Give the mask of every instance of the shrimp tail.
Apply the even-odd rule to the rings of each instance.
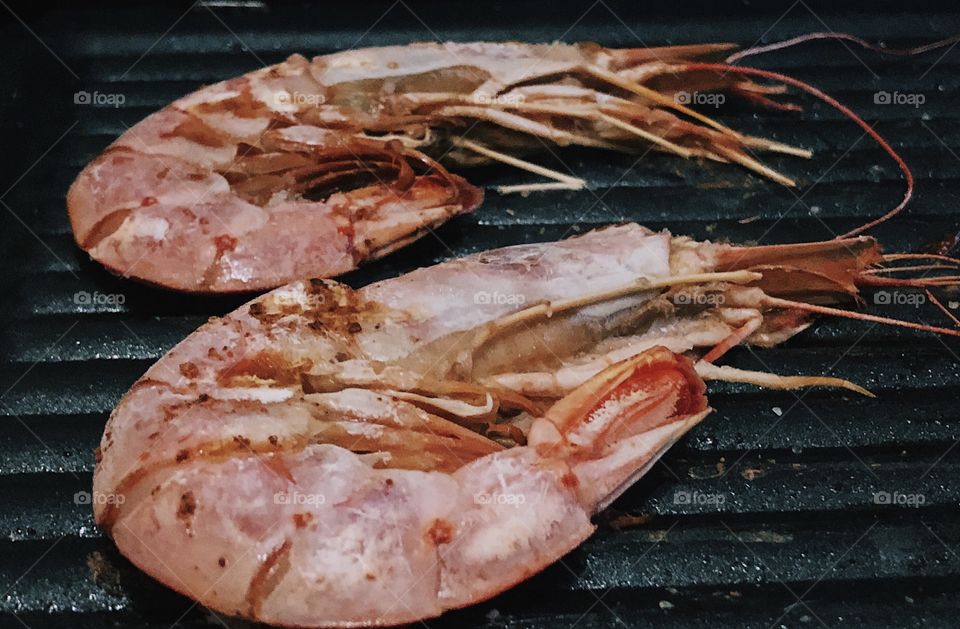
[[[600,511],[618,497],[653,465],[672,444],[709,414],[704,382],[695,370],[691,360],[661,347],[654,347],[632,358],[610,366],[558,401],[530,428],[529,444],[537,448],[540,454],[566,452],[569,458],[580,462],[573,466],[577,491],[583,504],[592,506],[592,512]]]

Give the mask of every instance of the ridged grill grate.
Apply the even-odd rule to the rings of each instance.
[[[150,112],[198,86],[280,60],[292,52],[322,53],[350,46],[441,39],[597,40],[612,45],[733,41],[744,45],[829,28],[907,46],[960,31],[956,11],[909,16],[872,7],[864,13],[837,2],[814,12],[803,3],[765,8],[598,3],[545,9],[534,3],[407,6],[404,2],[284,7],[254,3],[170,9],[133,5],[121,9],[85,8],[44,14],[12,8],[63,62],[42,47],[18,20],[10,17],[2,28],[6,65],[0,105],[9,136],[4,156],[4,226],[3,316],[0,327],[0,600],[0,625],[39,627],[200,627],[217,620],[132,568],[94,526],[90,509],[73,498],[91,487],[92,455],[107,415],[121,395],[161,354],[212,315],[228,312],[243,300],[170,294],[112,277],[74,246],[63,195],[80,168],[121,132]],[[960,343],[921,334],[843,321],[824,321],[778,349],[732,352],[732,364],[796,373],[830,372],[875,390],[875,401],[829,390],[796,395],[736,386],[710,386],[714,412],[602,518],[611,522],[561,564],[491,601],[428,623],[432,626],[599,627],[615,624],[682,627],[861,624],[867,626],[947,625],[955,622],[960,579],[960,413]],[[717,113],[731,127],[812,148],[813,160],[764,156],[765,161],[800,181],[800,197],[731,166],[685,163],[666,157],[635,158],[572,149],[535,157],[541,163],[575,172],[589,181],[589,190],[500,197],[493,186],[531,181],[524,174],[490,166],[463,173],[489,191],[479,212],[458,218],[418,243],[344,279],[355,286],[458,255],[513,243],[554,239],[625,219],[691,236],[767,243],[828,238],[885,211],[903,192],[896,166],[859,129],[825,106],[800,96],[806,113],[763,112],[731,103]],[[829,42],[779,52],[761,62],[818,85],[858,111],[897,147],[918,176],[917,197],[903,217],[875,231],[889,250],[914,250],[958,232],[960,51],[894,60]],[[944,325],[934,307],[875,306],[873,312]],[[122,108],[74,105],[77,90],[125,95]],[[925,96],[920,107],[876,104],[879,90]],[[922,505],[878,504],[877,492],[921,497]],[[644,515],[643,522],[617,531],[618,514]]]

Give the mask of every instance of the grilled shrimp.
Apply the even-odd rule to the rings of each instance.
[[[490,597],[537,572],[570,551],[594,531],[590,516],[625,489],[683,434],[707,414],[704,387],[687,359],[657,348],[610,368],[531,422],[527,444],[507,449],[407,402],[375,390],[353,389],[310,395],[283,403],[234,400],[208,412],[227,416],[202,418],[204,436],[179,443],[182,461],[148,468],[134,502],[114,517],[111,530],[120,547],[136,563],[173,588],[225,613],[280,625],[325,626],[399,624],[425,618]]]
[[[767,96],[782,92],[782,86],[762,86],[738,75],[686,69],[689,64],[732,48],[726,44],[640,49],[607,49],[594,44],[446,43],[360,49],[307,59],[297,54],[278,64],[203,88],[176,101],[129,129],[81,172],[68,193],[67,206],[77,244],[113,272],[169,288],[200,292],[250,291],[276,287],[298,278],[335,276],[415,240],[456,214],[472,211],[483,200],[480,190],[438,164],[465,165],[496,159],[554,177],[562,187],[583,185],[577,178],[544,169],[502,152],[523,153],[551,144],[587,146],[634,152],[650,147],[680,156],[736,162],[789,186],[794,182],[757,162],[749,153],[760,149],[807,155],[804,150],[737,133],[684,105],[686,93],[723,90],[763,104],[774,104]]]
[[[867,393],[851,382],[815,376],[781,376],[714,365],[725,350],[741,342],[771,346],[806,328],[813,313],[844,314],[833,304],[856,298],[859,285],[892,282],[897,257],[882,255],[875,240],[865,237],[819,243],[751,248],[699,241],[625,224],[554,243],[512,246],[436,265],[356,290],[323,278],[294,282],[257,298],[227,316],[207,323],[152,366],[117,405],[103,435],[94,477],[96,519],[129,559],[161,582],[221,612],[285,626],[378,625],[412,621],[482,600],[533,574],[572,549],[593,531],[590,516],[614,499],[707,411],[701,378],[750,382],[769,387],[840,386]]]

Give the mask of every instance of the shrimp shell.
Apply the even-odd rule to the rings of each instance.
[[[167,585],[221,612],[276,624],[300,626],[381,625],[414,621],[485,599],[528,577],[567,553],[592,533],[591,515],[609,504],[708,412],[701,375],[781,387],[828,385],[860,389],[836,379],[760,375],[689,360],[701,349],[745,342],[763,346],[778,343],[810,325],[800,297],[818,306],[854,298],[867,270],[882,260],[875,240],[862,238],[795,245],[743,247],[694,240],[623,224],[559,242],[507,247],[436,265],[356,290],[325,279],[291,282],[200,328],[153,365],[120,401],[106,426],[94,475],[95,517],[131,561]]]
[[[739,134],[686,107],[683,94],[719,89],[751,99],[771,90],[743,80],[683,71],[684,64],[730,49],[726,44],[640,49],[608,49],[592,44],[448,43],[357,49],[309,59],[295,54],[284,62],[200,89],[177,100],[129,129],[79,174],[66,199],[76,244],[117,274],[178,290],[200,292],[235,292],[273,288],[299,278],[335,276],[411,242],[456,215],[475,209],[483,199],[480,190],[434,161],[463,166],[484,161],[500,149],[515,153],[543,150],[544,144],[592,146],[634,153],[652,147],[684,157],[734,161],[785,183],[792,183],[752,159],[751,150],[798,151],[780,144]],[[580,180],[558,173],[563,186]]]
[[[248,327],[261,324],[238,312],[197,332],[165,357],[130,391],[110,418],[95,476],[95,492],[125,498],[97,508],[96,518],[133,563],[172,588],[227,614],[288,626],[358,626],[399,624],[433,616],[491,597],[561,558],[595,530],[589,516],[615,498],[707,413],[703,384],[688,360],[659,347],[606,369],[530,424],[527,445],[508,448],[377,389],[348,388],[328,393],[295,393],[283,386],[283,365],[263,357],[264,339],[253,338]],[[237,384],[239,363],[261,380],[272,375],[270,386]],[[179,362],[177,385],[162,379]]]

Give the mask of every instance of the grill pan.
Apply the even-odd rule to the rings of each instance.
[[[920,14],[872,4],[867,12],[842,2],[719,6],[706,2],[591,2],[546,7],[536,2],[408,4],[403,1],[332,5],[214,2],[177,6],[83,4],[69,10],[41,10],[34,5],[4,5],[2,119],[8,141],[2,155],[1,238],[6,260],[0,281],[0,586],[0,625],[14,627],[219,627],[222,620],[156,583],[126,562],[95,526],[83,493],[90,490],[93,457],[106,417],[124,391],[165,351],[206,320],[237,307],[245,298],[177,295],[113,277],[74,246],[64,206],[64,191],[83,165],[130,125],[184,93],[297,53],[320,54],[349,47],[440,40],[598,41],[614,47],[731,40],[745,46],[817,30],[848,31],[893,47],[908,46],[960,32],[960,16],[947,5]],[[879,395],[872,400],[834,391],[772,392],[737,385],[711,384],[713,413],[601,517],[601,531],[560,563],[491,601],[427,622],[430,627],[783,626],[948,626],[956,623],[960,585],[960,414],[960,342],[848,321],[824,321],[777,349],[732,351],[729,364],[789,373],[828,373],[865,385]],[[764,155],[764,161],[801,182],[792,192],[730,166],[572,150],[536,156],[537,162],[585,177],[589,190],[500,197],[494,186],[531,181],[527,175],[497,166],[461,172],[488,191],[486,203],[474,214],[457,218],[414,245],[343,278],[354,287],[449,258],[497,246],[565,237],[602,225],[631,220],[699,238],[770,243],[831,238],[894,205],[904,187],[897,168],[861,131],[830,108],[798,95],[804,114],[762,111],[729,101],[716,114],[733,128],[814,149],[813,160]],[[816,84],[859,112],[899,149],[918,177],[917,195],[906,214],[874,231],[889,250],[916,250],[958,233],[960,50],[904,59],[886,58],[838,43],[817,43],[780,52],[754,62]],[[944,316],[931,307],[867,294],[869,311],[942,325]],[[80,92],[124,96],[121,106],[84,104]],[[878,93],[924,96],[922,105],[886,103]]]

